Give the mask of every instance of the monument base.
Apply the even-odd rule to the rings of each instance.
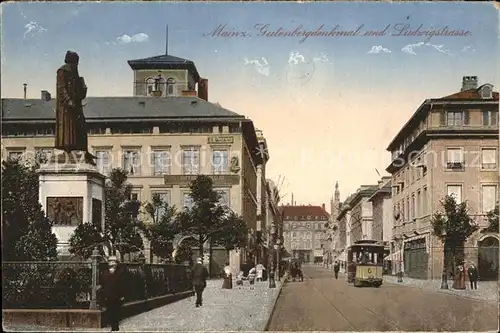
[[[99,173],[95,165],[87,162],[79,153],[62,153],[52,157],[48,163],[41,166],[38,171],[39,179],[39,200],[47,216],[53,223],[52,229],[58,240],[58,253],[65,256],[69,254],[69,240],[77,226],[81,223],[96,223],[104,229],[105,176]]]

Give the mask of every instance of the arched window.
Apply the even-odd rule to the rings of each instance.
[[[145,80],[146,84],[146,95],[151,95],[151,94],[154,90],[155,86],[155,82],[154,78],[150,77],[149,77]]]
[[[172,96],[174,95],[175,87],[176,82],[174,78],[170,77],[166,80],[167,88],[167,96]]]

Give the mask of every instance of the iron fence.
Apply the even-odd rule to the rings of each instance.
[[[108,269],[107,262],[100,262],[100,256],[95,255],[87,262],[65,261],[37,262],[2,262],[2,274],[4,301],[3,308],[14,309],[55,309],[59,308],[72,309],[98,308],[103,304],[102,293],[97,291],[104,273]],[[189,266],[173,264],[157,264],[121,263],[126,283],[125,294],[125,302],[132,302],[175,293],[192,290],[191,272]]]
[[[89,308],[91,299],[92,285],[92,262],[66,262],[62,261],[46,262],[2,262],[2,278],[3,286],[4,308]]]

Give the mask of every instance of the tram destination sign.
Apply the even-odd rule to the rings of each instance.
[[[164,185],[178,185],[182,187],[186,187],[190,185],[190,183],[196,179],[199,175],[165,175],[164,178]],[[238,175],[234,175],[231,174],[227,175],[205,175],[211,178],[215,187],[223,186],[227,186],[238,185],[240,180]]]

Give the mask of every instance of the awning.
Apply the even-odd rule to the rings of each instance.
[[[346,261],[346,253],[344,252],[343,251],[340,255],[335,258],[335,260],[344,261]]]
[[[385,257],[384,260],[391,261],[403,261],[403,251],[402,249],[400,250],[395,252]]]

